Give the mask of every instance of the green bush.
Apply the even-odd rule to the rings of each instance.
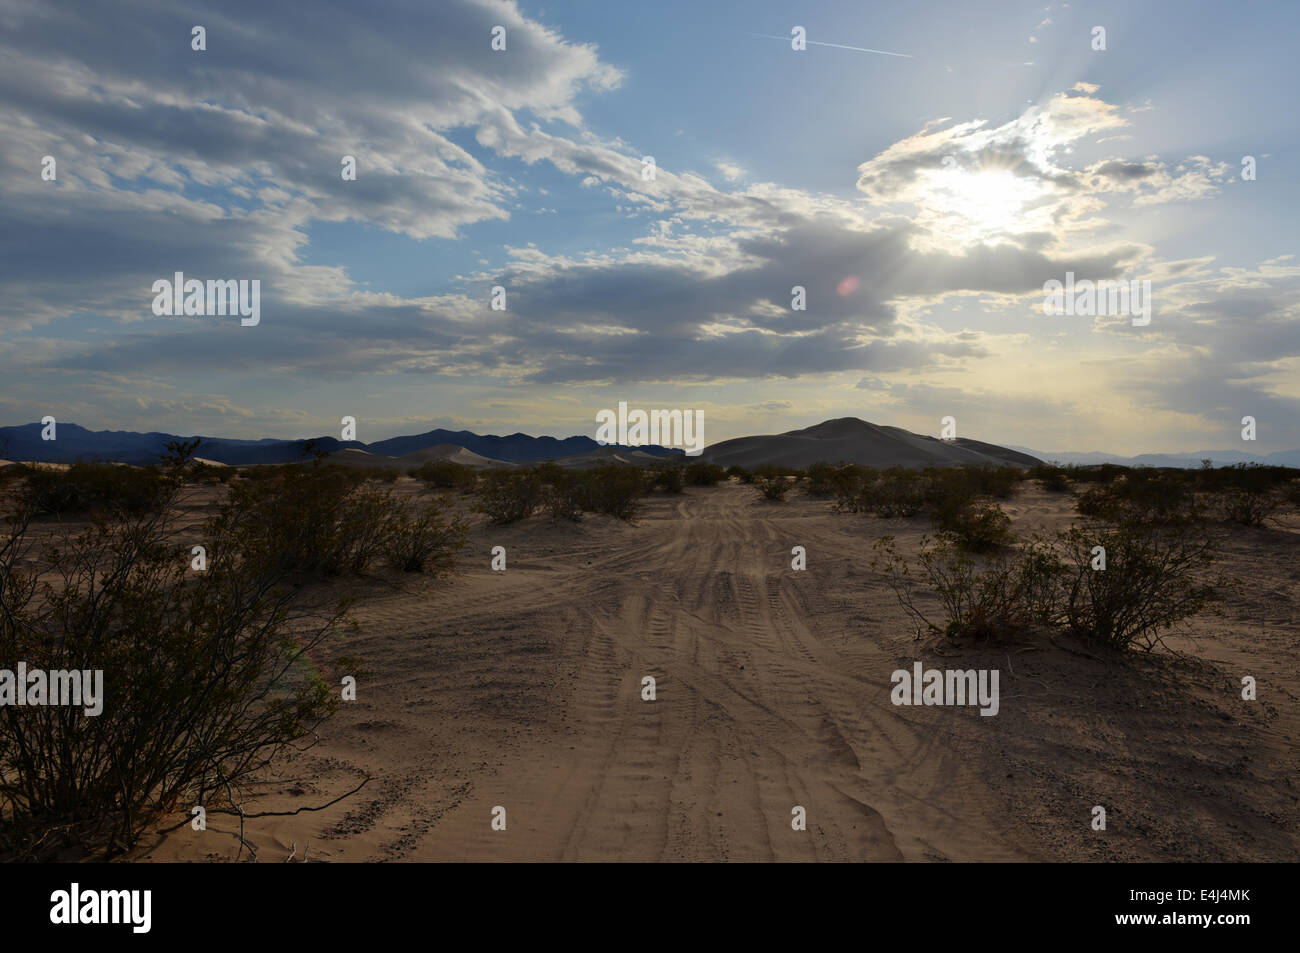
[[[753,484],[754,480],[754,476],[752,472],[746,468],[738,465],[732,465],[726,469],[726,475],[730,478],[734,477],[741,483],[747,485]]]

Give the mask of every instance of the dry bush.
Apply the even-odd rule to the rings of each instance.
[[[1094,522],[1075,527],[1060,536],[1066,562],[1073,568],[1072,581],[1065,597],[1066,623],[1075,633],[1092,642],[1118,649],[1136,647],[1151,650],[1166,630],[1203,610],[1224,581],[1205,582],[1203,572],[1215,561],[1215,541],[1202,525],[1192,520],[1170,521],[1158,525],[1142,519],[1131,519],[1114,526]],[[1105,570],[1092,569],[1095,548],[1104,547],[1106,562]]]
[[[1029,470],[1029,477],[1035,480],[1041,489],[1051,492],[1068,492],[1071,484],[1069,471],[1064,467],[1054,463],[1036,465]]]
[[[754,483],[760,492],[762,498],[771,501],[783,501],[791,486],[790,478],[781,474],[766,474],[760,475],[756,474]]]
[[[417,572],[440,575],[452,569],[458,552],[463,548],[467,540],[467,528],[463,522],[446,519],[443,506],[436,505],[398,504],[387,522],[387,531],[382,544],[389,565],[403,572]]]
[[[588,469],[580,472],[577,492],[583,511],[602,513],[626,521],[632,521],[638,512],[641,498],[647,491],[645,475],[639,468],[620,464],[609,464]]]
[[[753,484],[754,480],[754,474],[748,469],[739,465],[731,465],[725,471],[728,478],[734,477],[741,483],[747,485]]]
[[[553,463],[542,463],[533,469],[544,485],[541,504],[553,519],[565,519],[575,522],[581,522],[583,514],[583,477],[580,471],[565,469]]]
[[[1129,472],[1129,468],[1115,464],[1104,463],[1096,465],[1070,465],[1065,468],[1071,481],[1075,483],[1088,483],[1107,484],[1113,482]]]
[[[689,486],[715,486],[725,479],[727,475],[723,467],[697,460],[686,465],[684,473],[685,481]]]
[[[355,475],[317,461],[279,466],[251,481],[242,480],[232,484],[228,498],[213,523],[213,533],[237,541],[243,551],[258,550],[282,566],[284,571],[334,576],[345,571],[363,572],[380,552],[380,528],[374,525],[386,509],[377,491],[356,493]]]
[[[0,846],[11,857],[42,859],[73,843],[91,851],[123,852],[160,816],[236,799],[239,786],[286,747],[308,737],[338,701],[308,655],[344,622],[344,606],[306,614],[295,605],[295,589],[284,586],[286,563],[248,537],[215,524],[204,534],[177,542],[170,513],[183,477],[174,466],[162,474],[167,490],[146,513],[109,512],[86,530],[38,553],[29,535],[33,508],[20,502],[0,537],[0,659],[25,661],[30,669],[103,671],[102,713],[90,717],[80,706],[0,706]],[[207,571],[190,572],[190,546],[199,541],[208,548]]]
[[[906,517],[915,516],[924,509],[930,491],[926,480],[919,472],[901,467],[891,467],[882,471],[874,483],[863,486],[862,497],[863,509],[883,518]]]
[[[75,463],[65,469],[38,465],[25,467],[25,481],[21,493],[22,502],[36,515],[62,516],[72,514],[140,514],[154,510],[170,489],[158,467],[135,467],[105,463]]]
[[[1264,526],[1285,506],[1295,471],[1286,467],[1245,463],[1216,469],[1206,466],[1195,474],[1197,486],[1207,497],[1211,511],[1220,518],[1250,526]]]
[[[878,540],[872,568],[883,573],[905,611],[917,622],[918,636],[926,632],[954,639],[1014,636],[1035,628],[1056,625],[1061,618],[1060,585],[1066,569],[1049,546],[1042,543],[1029,544],[980,563],[950,540],[922,539],[916,571],[898,551],[892,536]],[[917,604],[917,585],[928,585],[938,597],[942,614],[932,619]]]
[[[891,537],[880,540],[873,568],[883,572],[906,612],[918,621],[919,628],[951,637],[1006,635],[1036,629],[1067,629],[1088,642],[1114,649],[1153,649],[1164,632],[1205,609],[1226,580],[1206,578],[1205,572],[1215,559],[1215,543],[1202,524],[1190,519],[1159,524],[1132,519],[1116,525],[1091,522],[980,561],[961,549],[954,540],[923,541],[915,570],[898,552]],[[929,585],[938,597],[943,616],[931,620],[917,604],[917,585]],[[1105,569],[1093,569],[1097,546],[1105,547]]]
[[[793,485],[798,482],[801,476],[799,472],[790,468],[765,464],[755,468],[753,475],[753,483],[760,492],[762,498],[771,501],[783,501],[786,495]]]
[[[996,502],[983,499],[965,500],[956,496],[937,506],[931,515],[932,525],[937,532],[953,541],[961,548],[974,553],[983,552],[1010,544],[1015,539],[1011,529],[1011,519]]]
[[[684,482],[684,467],[679,461],[670,460],[654,464],[647,469],[648,481],[652,488],[660,489],[669,494],[679,494],[683,492]]]
[[[476,499],[474,510],[485,514],[493,524],[503,525],[519,521],[532,516],[543,502],[544,483],[534,470],[507,471],[501,470],[491,470],[482,473],[475,491]]]
[[[474,469],[466,465],[447,460],[428,462],[410,472],[410,475],[434,488],[455,490],[465,493],[473,492],[476,477]]]
[[[1083,516],[1111,522],[1140,520],[1155,523],[1179,522],[1189,518],[1198,519],[1204,515],[1195,493],[1195,485],[1190,474],[1180,471],[1143,468],[1129,470],[1120,478],[1093,487],[1079,494],[1076,499],[1076,509]]]

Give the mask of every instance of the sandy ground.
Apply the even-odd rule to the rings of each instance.
[[[793,493],[787,503],[759,503],[755,490],[734,484],[650,498],[635,526],[593,516],[576,526],[540,517],[503,529],[476,522],[461,572],[447,581],[396,575],[342,585],[358,596],[359,633],[339,639],[335,652],[362,657],[373,676],[322,730],[316,746],[285,761],[244,810],[289,811],[325,803],[371,776],[363,790],[323,811],[249,820],[246,835],[264,861],[311,861],[687,861],[1296,860],[1300,764],[1296,683],[1300,653],[1300,535],[1283,530],[1230,529],[1227,569],[1246,581],[1229,593],[1221,618],[1205,617],[1166,654],[1117,661],[1042,639],[961,650],[920,643],[883,579],[869,568],[871,542],[888,532],[912,548],[929,523],[835,514],[828,503]],[[1002,706],[994,718],[970,708],[892,706],[889,675],[919,659],[932,668],[999,668]],[[239,847],[230,817],[211,816],[206,833],[183,829],[142,843],[136,858],[167,861],[233,860]],[[1020,531],[1065,525],[1071,500],[1030,487],[1005,504]],[[1240,700],[1242,674],[1258,678],[1260,701]],[[642,701],[640,681],[648,674],[657,680],[657,700]],[[490,549],[507,548],[507,571],[490,570]],[[807,549],[807,571],[791,570],[791,547]],[[1091,830],[1094,804],[1107,809],[1107,830]],[[807,830],[791,829],[793,807],[806,808]],[[506,831],[490,827],[496,806],[506,808]]]

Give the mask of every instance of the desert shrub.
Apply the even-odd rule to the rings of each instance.
[[[922,538],[916,573],[898,551],[892,536],[878,540],[872,568],[883,573],[902,606],[916,623],[918,636],[926,632],[954,639],[1010,636],[1058,623],[1061,616],[1061,581],[1067,571],[1050,546],[1038,541],[979,563],[951,541]],[[941,615],[928,614],[917,603],[917,585],[926,583],[938,598]]]
[[[1282,507],[1284,500],[1281,493],[1271,488],[1259,489],[1250,489],[1233,487],[1219,493],[1215,504],[1216,513],[1225,519],[1250,526],[1262,526],[1269,520],[1273,518]]]
[[[467,529],[464,523],[446,518],[442,507],[434,505],[419,507],[409,504],[399,504],[391,514],[383,543],[384,551],[390,566],[404,572],[417,572],[439,575],[449,571],[454,565],[456,555],[466,543]]]
[[[1014,495],[1020,484],[1027,476],[1026,470],[1013,466],[973,466],[954,468],[959,471],[971,494],[977,496],[988,496],[997,499],[1007,499]]]
[[[1059,537],[1073,574],[1065,600],[1066,624],[1082,638],[1120,650],[1136,646],[1151,650],[1166,629],[1203,610],[1221,582],[1202,582],[1202,573],[1215,559],[1215,542],[1202,525],[1190,519],[1160,524],[1134,518],[1113,526],[1094,522],[1075,527]],[[1105,569],[1093,569],[1097,546],[1104,548]]]
[[[1295,477],[1296,471],[1289,467],[1266,465],[1254,463],[1240,463],[1232,466],[1216,468],[1204,466],[1204,460],[1202,469],[1191,474],[1198,488],[1211,493],[1238,490],[1254,493],[1265,493],[1280,487],[1286,487]]]
[[[753,484],[754,480],[754,476],[752,472],[746,468],[738,465],[732,465],[726,469],[726,475],[730,478],[735,477],[740,483],[748,485]]]
[[[345,621],[343,606],[308,614],[297,608],[294,589],[284,585],[284,564],[270,553],[216,527],[177,543],[170,513],[182,475],[169,470],[162,481],[168,489],[156,507],[134,514],[117,507],[80,534],[38,551],[27,533],[35,510],[22,500],[0,533],[0,658],[25,660],[30,670],[102,672],[102,692],[80,705],[0,706],[0,852],[12,858],[46,859],[68,845],[111,854],[127,850],[150,824],[179,813],[184,824],[191,804],[233,813],[243,783],[286,748],[308,737],[337,704],[336,693],[312,663],[310,654]],[[189,572],[191,543],[204,543],[209,559],[205,573]]]
[[[456,490],[466,494],[474,489],[476,478],[474,469],[466,465],[447,460],[430,461],[411,471],[410,475],[434,488]]]
[[[805,491],[808,495],[816,497],[829,497],[835,493],[837,485],[838,468],[831,464],[818,462],[809,466],[806,471],[807,481]]]
[[[875,482],[863,487],[863,501],[865,510],[883,518],[910,517],[920,512],[925,506],[927,494],[927,483],[917,471],[897,466],[882,470]]]
[[[273,464],[248,465],[238,468],[237,474],[240,480],[255,482],[276,479],[287,465]]]
[[[644,474],[639,468],[620,464],[611,464],[592,468],[582,472],[578,492],[583,511],[602,513],[627,521],[633,520],[640,506],[640,499],[647,490]]]
[[[1197,486],[1206,495],[1212,512],[1221,518],[1251,526],[1261,526],[1276,515],[1287,500],[1289,486],[1295,471],[1285,467],[1245,463],[1216,469],[1204,467],[1195,474]]]
[[[278,466],[273,474],[234,483],[226,500],[213,522],[213,534],[237,542],[244,551],[261,553],[265,559],[279,566],[282,571],[335,575],[360,564],[363,569],[378,553],[379,528],[369,526],[385,512],[374,491],[353,499],[354,483],[342,469],[324,466],[319,461]]]
[[[1090,483],[1105,484],[1112,483],[1128,472],[1129,468],[1115,464],[1105,463],[1097,465],[1070,465],[1065,468],[1070,480],[1075,483]]]
[[[1115,522],[1127,520],[1143,520],[1155,523],[1177,522],[1187,518],[1200,518],[1203,514],[1196,498],[1193,481],[1181,472],[1149,469],[1135,469],[1127,472],[1122,478],[1092,487],[1076,497],[1076,511],[1087,517]]]
[[[667,461],[653,464],[647,471],[648,480],[652,487],[671,494],[678,494],[683,492],[684,480],[684,467],[676,461]]]
[[[949,538],[964,550],[976,553],[986,551],[1012,543],[1014,537],[1011,531],[1011,519],[996,502],[984,499],[966,500],[952,498],[935,509],[931,516],[933,528],[942,535]]]
[[[526,470],[516,471],[492,470],[481,474],[476,490],[476,501],[473,510],[486,514],[492,523],[500,525],[516,522],[530,517],[543,502],[544,484],[535,471]]]
[[[1164,632],[1204,609],[1225,581],[1204,577],[1215,556],[1215,542],[1199,521],[1188,519],[1157,524],[1136,519],[1114,524],[1092,521],[981,560],[961,548],[955,539],[922,540],[916,571],[898,552],[890,536],[878,542],[873,568],[882,571],[906,612],[918,622],[918,629],[955,637],[1012,633],[1038,627],[1065,629],[1090,642],[1115,649],[1154,648]],[[919,605],[916,586],[928,583],[939,600],[943,616],[931,619]],[[1104,548],[1104,569],[1098,562],[1098,547]]]
[[[65,469],[37,465],[27,468],[25,484],[22,493],[23,502],[37,515],[61,516],[76,513],[142,514],[157,508],[171,489],[158,467],[135,467],[103,463],[75,463]]]
[[[792,484],[790,478],[781,472],[769,472],[767,473],[755,473],[754,485],[758,488],[763,499],[774,501],[783,501]]]
[[[567,470],[549,462],[537,466],[534,471],[543,484],[541,505],[553,519],[566,519],[577,523],[582,520],[585,489],[583,483],[585,476],[582,471]]]
[[[388,491],[374,487],[364,486],[359,488],[350,487],[335,510],[333,526],[325,526],[322,541],[325,547],[316,563],[309,568],[330,575],[346,572],[356,574],[367,573],[386,551],[393,536],[399,532],[404,522],[403,508]]]
[[[804,490],[808,495],[820,498],[835,497],[837,510],[851,510],[854,499],[868,478],[874,476],[874,471],[860,465],[843,463],[836,464],[816,463],[809,466],[804,473],[806,480]]]
[[[233,475],[233,468],[215,466],[207,464],[196,463],[189,467],[185,477],[187,483],[198,485],[214,485],[227,483]]]
[[[830,478],[833,486],[834,504],[835,511],[856,513],[869,512],[871,501],[870,489],[874,486],[880,474],[877,470],[854,464],[841,464],[836,467]]]
[[[1030,469],[1029,475],[1042,489],[1052,492],[1065,492],[1069,490],[1070,484],[1069,474],[1066,468],[1054,463],[1037,465]]]
[[[684,477],[687,484],[693,486],[715,486],[727,477],[727,473],[721,466],[701,461],[693,461],[685,466]]]

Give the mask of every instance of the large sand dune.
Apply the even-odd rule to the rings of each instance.
[[[505,528],[476,524],[463,573],[447,582],[403,575],[355,585],[361,629],[335,651],[364,657],[373,676],[321,731],[318,746],[283,763],[246,811],[285,811],[325,803],[371,775],[374,780],[352,797],[321,812],[248,820],[247,836],[265,861],[296,859],[368,860],[1294,860],[1297,850],[1298,704],[1294,690],[1300,537],[1285,531],[1234,530],[1230,570],[1250,580],[1250,590],[1174,646],[1195,656],[1099,660],[1082,647],[1044,641],[942,650],[916,642],[895,598],[868,567],[871,542],[886,532],[912,548],[928,524],[833,514],[827,503],[797,495],[785,504],[757,503],[753,489],[734,484],[653,498],[635,526],[595,516],[578,525],[537,518]],[[967,708],[892,706],[889,675],[918,659],[941,668],[998,668],[1002,703],[996,718]],[[137,856],[163,860],[233,859],[237,822],[213,814],[204,834],[185,828],[144,846]],[[1007,504],[1020,531],[1059,527],[1068,518],[1068,498],[1029,488]],[[1243,672],[1259,678],[1261,701],[1241,702],[1237,681]],[[489,570],[489,550],[499,544],[508,550],[508,570]],[[1091,809],[1101,803],[1110,812],[1107,832],[1091,830]],[[808,570],[791,571],[791,547],[807,547]],[[642,677],[657,679],[657,701],[641,700]],[[807,809],[807,831],[790,829],[795,805]],[[506,831],[489,827],[495,806],[507,809]]]
[[[770,465],[803,468],[815,463],[851,463],[875,467],[903,466],[912,468],[952,465],[1004,465],[1031,466],[1040,461],[1034,457],[991,444],[962,438],[950,441],[912,433],[901,428],[877,425],[855,418],[838,418],[804,429],[777,435],[751,436],[724,441],[706,448],[703,459],[725,466],[736,465],[747,467]]]

